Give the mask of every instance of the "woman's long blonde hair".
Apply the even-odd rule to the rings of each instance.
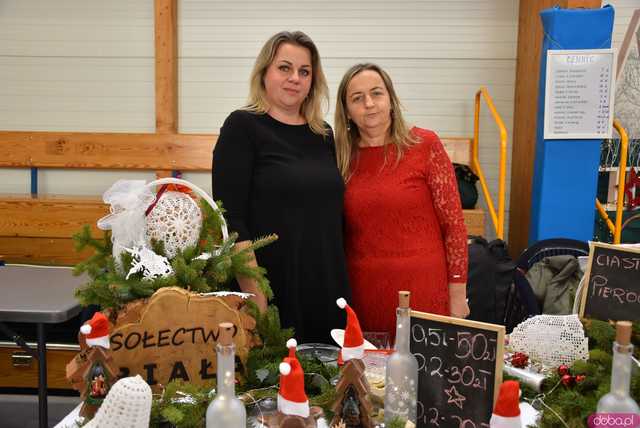
[[[356,75],[368,69],[379,74],[383,81],[390,98],[391,108],[391,125],[389,131],[389,144],[395,148],[396,156],[396,164],[401,160],[404,150],[417,142],[411,134],[410,129],[402,115],[401,109],[402,107],[390,77],[379,65],[371,63],[363,63],[352,66],[344,75],[338,89],[334,122],[335,141],[338,167],[345,182],[349,180],[353,167],[352,163],[355,156],[360,138],[360,133],[356,125],[347,117],[347,90],[350,82]],[[385,145],[385,159],[387,154]]]
[[[270,108],[266,95],[264,83],[264,77],[268,68],[273,61],[277,51],[281,44],[286,43],[303,47],[309,50],[312,64],[312,83],[308,94],[301,106],[301,113],[314,133],[325,136],[328,130],[325,124],[324,115],[329,102],[328,95],[328,88],[317,48],[311,38],[301,31],[290,32],[284,31],[274,35],[265,43],[256,59],[250,78],[250,86],[248,104],[243,109],[262,114],[267,113]]]

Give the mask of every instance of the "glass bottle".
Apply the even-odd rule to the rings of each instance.
[[[611,377],[611,387],[610,392],[604,395],[599,401],[597,407],[597,413],[631,413],[640,414],[640,409],[637,404],[630,395],[630,386],[632,363],[631,357],[633,352],[633,346],[630,341],[632,330],[632,326],[631,322],[625,321],[618,321],[616,324],[616,337],[613,347],[613,357]]]
[[[384,418],[387,425],[396,418],[416,423],[417,409],[418,363],[415,357],[410,351],[410,308],[409,304],[410,296],[410,291],[399,291],[399,306],[396,311],[397,315],[395,350],[387,359],[384,406]]]
[[[216,347],[217,355],[217,394],[214,400],[209,404],[206,414],[206,428],[246,428],[246,412],[244,404],[235,396],[235,348],[232,341],[233,331],[234,326],[230,323],[221,323],[219,326],[219,334],[218,343]]]

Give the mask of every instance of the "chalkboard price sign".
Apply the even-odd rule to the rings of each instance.
[[[494,402],[502,377],[505,331],[503,326],[412,311],[411,324],[411,351],[416,357],[419,365],[417,427],[464,428],[488,428]]]
[[[624,320],[635,321],[640,320],[640,250],[627,247],[591,242],[587,272],[585,276],[586,291],[583,290],[580,311],[581,317],[592,318],[602,320]]]

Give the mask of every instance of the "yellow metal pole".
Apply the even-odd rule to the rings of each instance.
[[[485,87],[481,87],[477,92],[475,98],[474,123],[474,135],[472,149],[472,154],[471,167],[478,176],[491,218],[498,238],[503,240],[504,236],[506,180],[507,133],[504,124],[495,107],[492,99]],[[480,108],[480,100],[483,95],[488,107],[499,129],[500,135],[499,187],[498,202],[498,212],[496,212],[479,160],[479,130]]]
[[[617,194],[618,196],[617,201],[614,236],[614,244],[620,244],[622,228],[622,213],[623,209],[625,192],[624,192],[626,180],[626,173],[628,149],[628,136],[625,129],[621,125],[618,120],[614,120],[613,125],[618,132],[621,138],[621,143],[620,160],[618,172],[618,185]]]
[[[614,234],[614,244],[615,242],[615,232],[616,228],[615,226],[609,217],[606,211],[598,199],[596,197],[596,207],[601,217],[606,223],[607,226],[612,234]]]

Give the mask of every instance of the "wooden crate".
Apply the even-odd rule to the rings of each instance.
[[[0,342],[0,387],[5,388],[38,388],[38,364],[37,359],[31,357],[15,344],[10,342]],[[48,388],[59,389],[71,389],[70,384],[66,381],[65,369],[68,362],[72,360],[79,351],[79,345],[47,344],[47,376]],[[28,343],[31,347],[35,349],[36,343]]]
[[[482,209],[476,208],[477,209],[463,210],[464,219],[467,230],[467,235],[475,235],[484,236],[484,226],[485,214]]]

